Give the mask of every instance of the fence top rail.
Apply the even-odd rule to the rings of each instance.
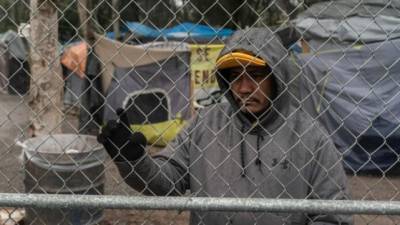
[[[65,195],[43,194],[32,194],[0,193],[0,206],[20,207],[59,208],[97,208],[120,209],[159,210],[178,210],[201,211],[241,211],[264,212],[285,212],[308,213],[339,214],[359,214],[382,215],[400,215],[400,201],[378,201],[356,200],[317,200],[295,199],[276,199],[254,198],[220,198],[198,197],[172,197],[128,196],[105,195],[101,196],[95,195]]]

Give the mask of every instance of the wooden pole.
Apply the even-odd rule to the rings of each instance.
[[[112,0],[113,11],[113,28],[115,39],[116,40],[118,40],[120,36],[120,27],[119,18],[120,20],[119,13],[119,0]]]
[[[81,30],[80,31],[81,35],[82,33],[83,38],[87,43],[91,44],[94,40],[94,31],[91,22],[91,18],[92,20],[90,13],[91,8],[91,4],[90,0],[78,0],[77,8],[79,16]]]
[[[30,19],[31,28],[30,43],[31,82],[29,104],[32,111],[30,118],[30,135],[35,136],[47,134],[61,133],[61,123],[64,117],[63,110],[63,100],[62,102],[64,82],[62,75],[60,60],[58,49],[58,20],[56,4],[57,0],[31,0],[30,5],[31,10]]]

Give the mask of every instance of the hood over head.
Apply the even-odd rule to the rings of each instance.
[[[240,109],[233,97],[229,84],[224,77],[225,74],[220,71],[226,68],[218,66],[218,60],[220,61],[228,55],[237,55],[241,57],[239,53],[250,53],[258,59],[240,58],[252,65],[261,64],[262,60],[270,67],[275,79],[276,91],[276,95],[272,102],[271,108],[260,119],[261,126],[271,132],[281,125],[288,116],[290,107],[293,103],[293,89],[289,87],[294,83],[297,74],[295,71],[296,66],[289,58],[289,51],[283,45],[279,37],[273,33],[269,28],[248,28],[250,29],[240,30],[235,32],[232,37],[228,39],[226,44],[219,56],[217,62],[217,69],[216,74],[218,83],[221,90],[245,126],[253,126]]]

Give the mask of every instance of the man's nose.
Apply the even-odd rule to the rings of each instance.
[[[238,87],[240,93],[250,93],[254,92],[257,88],[257,83],[250,77],[246,75],[243,75],[240,80],[239,87],[239,89]]]

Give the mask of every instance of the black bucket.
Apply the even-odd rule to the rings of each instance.
[[[104,163],[106,156],[105,152],[94,136],[70,134],[58,134],[38,137],[26,140],[23,144],[25,176],[24,177],[25,193],[58,194],[83,195],[102,195],[104,192]],[[26,209],[25,223],[33,225],[52,225],[57,224],[64,225],[89,225],[96,224],[101,221],[103,214],[101,209],[48,209],[30,207]]]

